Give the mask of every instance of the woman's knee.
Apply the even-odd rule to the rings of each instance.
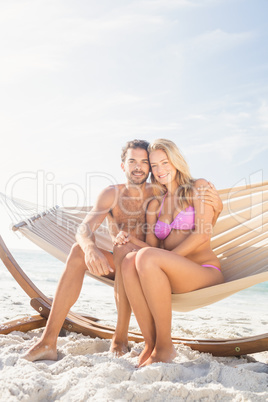
[[[137,271],[140,275],[151,271],[152,267],[156,264],[155,259],[155,250],[152,248],[148,247],[142,249],[138,251],[136,258],[136,263]]]
[[[135,273],[136,268],[135,264],[136,252],[129,252],[124,258],[121,265],[121,270],[123,277],[129,276],[129,275],[133,274],[134,271]]]
[[[136,259],[137,265],[143,264],[154,260],[155,258],[155,249],[150,247],[140,249],[137,253],[137,255]]]

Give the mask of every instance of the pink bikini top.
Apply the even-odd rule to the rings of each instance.
[[[195,211],[193,207],[191,206],[187,207],[186,209],[179,212],[173,221],[169,224],[159,220],[165,199],[167,194],[166,194],[162,202],[158,216],[158,220],[157,220],[154,231],[155,235],[158,239],[163,240],[169,235],[172,229],[183,230],[189,230],[194,229],[195,215]]]

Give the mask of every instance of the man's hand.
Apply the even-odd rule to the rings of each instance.
[[[124,231],[120,231],[116,237],[113,244],[116,245],[123,245],[127,243],[131,240],[131,235],[128,233]]]
[[[223,209],[223,205],[218,193],[214,185],[210,182],[208,182],[209,186],[210,187],[205,187],[198,189],[198,195],[201,200],[207,204],[212,206],[214,210],[215,214],[219,215]]]
[[[95,275],[98,276],[103,276],[107,275],[111,272],[114,272],[112,268],[110,266],[106,258],[101,251],[100,251],[95,247],[90,246],[85,249],[85,260],[86,266],[87,266],[90,273]]]

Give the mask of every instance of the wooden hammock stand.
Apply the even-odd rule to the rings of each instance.
[[[0,235],[0,257],[6,267],[21,287],[31,299],[30,304],[39,314],[0,324],[0,334],[8,334],[13,331],[20,331],[25,332],[45,326],[51,309],[52,301],[41,292],[25,273],[15,260],[11,253],[6,246]],[[268,350],[268,333],[257,336],[238,338],[229,340],[225,339],[214,339],[210,340],[200,339],[191,339],[175,337],[172,338],[174,344],[183,344],[193,349],[201,352],[210,353],[215,356],[237,356],[261,352]],[[85,315],[78,314],[70,311],[65,320],[62,328],[95,338],[111,339],[115,328],[99,324],[96,318]],[[129,341],[142,342],[143,340],[142,334],[138,332],[129,331]]]

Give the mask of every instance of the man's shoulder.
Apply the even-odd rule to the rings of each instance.
[[[112,195],[110,196],[115,196],[126,186],[123,184],[118,184],[114,185],[111,185],[105,188],[101,191],[100,196],[103,195],[107,196]]]
[[[114,184],[116,185],[112,185],[108,186],[101,191],[98,196],[98,203],[101,202],[101,203],[110,204],[113,209],[116,205],[120,196],[122,193],[125,187],[125,185],[123,184]]]
[[[96,201],[95,206],[98,209],[104,209],[108,208],[109,209],[113,209],[115,205],[116,205],[118,200],[118,196],[120,192],[120,185],[110,185],[102,190],[99,194]]]

